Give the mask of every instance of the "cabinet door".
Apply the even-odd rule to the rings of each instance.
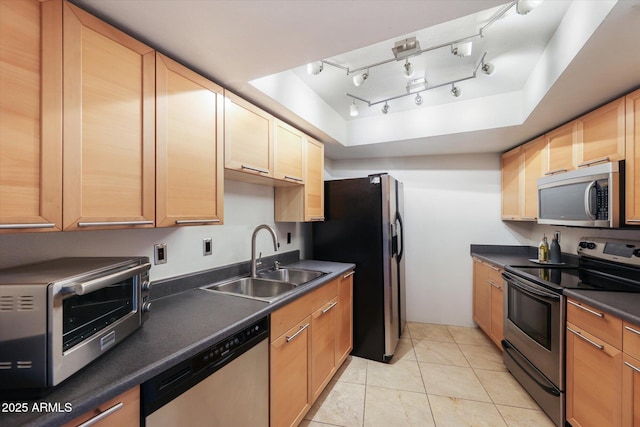
[[[32,0],[3,0],[0,5],[0,153],[0,232],[29,231],[55,231],[62,229],[62,4],[59,0],[43,2]]]
[[[575,325],[567,322],[566,347],[566,417],[573,427],[588,427],[619,426],[621,422],[621,407],[620,396],[622,385],[622,353],[619,349],[592,335]]]
[[[122,426],[126,426],[131,427],[140,425],[140,388],[137,386],[110,400],[104,403],[92,410],[63,425],[63,427],[73,427],[83,425],[89,425],[97,427]]]
[[[546,134],[545,136],[547,144],[547,168],[544,175],[549,175],[569,171],[575,169],[574,160],[574,151],[577,140],[577,121],[572,121]]]
[[[163,55],[157,53],[156,62],[156,177],[156,225],[161,227],[188,224],[202,225],[222,222],[223,212],[223,112],[222,88],[201,76]]]
[[[624,354],[623,360],[622,401],[622,427],[640,427],[640,361]]]
[[[155,52],[147,46],[69,3],[65,3],[63,15],[64,41],[63,57],[64,71],[64,92],[63,221],[65,230],[130,227],[153,227],[155,216]]]
[[[308,138],[306,146],[306,169],[304,193],[305,217],[305,221],[320,221],[324,220],[324,145],[317,141]]]
[[[473,299],[473,319],[485,332],[490,333],[491,311],[491,287],[488,281],[488,267],[478,260],[474,260]]]
[[[522,205],[521,192],[522,184],[521,180],[522,158],[522,147],[518,147],[508,152],[503,154],[501,158],[501,173],[502,215],[502,219],[508,220],[519,219],[522,211],[521,207]]]
[[[491,287],[491,311],[490,330],[490,334],[496,344],[500,347],[500,343],[503,338],[503,323],[504,303],[502,282],[489,279],[489,283]]]
[[[622,160],[625,158],[625,98],[623,97],[577,119],[577,137],[578,141],[577,152],[577,167],[583,167],[603,162]]]
[[[523,199],[523,220],[537,220],[538,214],[538,198],[537,179],[544,176],[546,156],[546,140],[543,136],[523,145],[522,155],[523,157],[523,171],[524,175],[523,182],[523,190],[524,194]]]
[[[311,369],[310,373],[311,387],[310,398],[311,396],[311,404],[315,401],[336,371],[335,355],[336,341],[336,330],[337,296],[320,307],[312,314],[311,335]]]
[[[337,325],[336,326],[336,367],[340,366],[348,356],[352,349],[353,335],[353,278],[354,270],[343,275],[339,282],[338,287]]]
[[[296,129],[279,120],[275,120],[276,138],[275,136],[274,152],[275,156],[274,175],[275,178],[295,183],[302,184],[304,181],[303,163],[304,159],[304,145],[305,141],[302,133]]]
[[[265,177],[273,177],[273,147],[274,119],[271,115],[230,92],[225,91],[225,168]]]
[[[270,357],[270,416],[271,420],[270,425],[275,426],[293,426],[298,424],[310,408],[308,375],[309,359],[309,330],[312,318],[308,316],[272,343]]]
[[[625,172],[626,176],[626,224],[631,225],[640,225],[640,89],[626,96],[626,168]]]

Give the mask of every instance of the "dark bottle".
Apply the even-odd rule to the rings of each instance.
[[[550,245],[549,252],[549,261],[552,263],[561,263],[561,249],[559,243],[559,232],[555,232]]]

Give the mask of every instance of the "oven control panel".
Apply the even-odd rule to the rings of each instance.
[[[577,251],[580,256],[585,256],[617,262],[630,265],[640,266],[640,241],[613,239],[590,237],[584,237],[579,240]]]

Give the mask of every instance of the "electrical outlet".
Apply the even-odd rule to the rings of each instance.
[[[154,261],[155,265],[161,264],[165,264],[167,261],[167,244],[165,243],[154,244]]]
[[[212,238],[204,238],[203,241],[203,256],[207,256],[212,255]]]

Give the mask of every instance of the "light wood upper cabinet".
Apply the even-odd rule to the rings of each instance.
[[[42,2],[33,0],[1,0],[0,5],[0,153],[0,232],[33,231],[56,231],[62,228],[62,3],[58,0]]]
[[[544,137],[541,137],[513,149],[503,154],[501,159],[502,181],[502,220],[515,220],[536,221],[538,213],[537,186],[537,179],[543,176],[546,156],[546,141]]]
[[[625,158],[625,98],[623,97],[599,108],[577,119],[577,139],[578,143],[576,152],[577,156],[576,167],[583,167],[604,162],[617,161]]]
[[[301,132],[289,125],[277,119],[275,121],[275,142],[274,147],[275,155],[274,178],[300,184],[304,183],[304,151],[305,137]]]
[[[223,115],[224,101],[222,88],[171,59],[158,53],[156,57],[156,226],[220,224],[223,218]]]
[[[553,130],[546,134],[547,150],[547,158],[545,175],[549,175],[557,173],[567,172],[576,168],[575,161],[576,155],[575,155],[577,139],[577,122],[573,121]]]
[[[524,189],[523,204],[523,219],[528,220],[537,220],[538,214],[538,194],[537,179],[543,177],[546,166],[546,154],[547,148],[545,136],[542,136],[523,145],[523,171],[524,175],[523,182]]]
[[[224,134],[225,154],[225,169],[233,171],[237,171],[264,177],[273,177],[274,159],[273,147],[274,119],[271,115],[234,94],[225,90],[225,130]]]
[[[63,14],[64,47],[63,52],[64,99],[63,218],[64,230],[133,227],[154,227],[155,212],[155,52],[147,46],[71,4],[65,3]]]
[[[631,225],[640,225],[640,89],[626,96],[626,168],[625,172],[626,176],[626,201],[626,224]]]
[[[502,199],[502,219],[518,219],[521,214],[522,177],[521,173],[522,165],[522,147],[520,146],[503,154],[501,158],[501,175],[502,183],[501,187]]]

